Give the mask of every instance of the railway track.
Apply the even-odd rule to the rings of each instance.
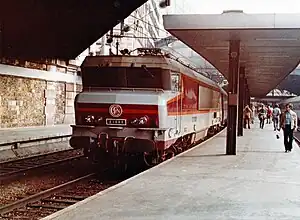
[[[30,196],[19,200],[8,205],[0,207],[0,219],[28,219],[33,220],[42,218],[76,203],[105,189],[123,180],[117,179],[115,178],[112,180],[108,178],[107,174],[108,168],[100,173],[102,175],[98,178],[99,174],[93,173],[89,174],[54,187]]]
[[[122,181],[139,173],[131,173],[133,174],[121,177],[114,175],[111,169],[107,168],[99,173],[92,173],[88,174],[54,187],[23,198],[18,198],[19,200],[7,205],[0,207],[0,219],[16,219],[33,220],[40,219],[56,212],[76,203],[89,197]],[[191,148],[198,144],[198,143],[190,147]]]
[[[48,153],[48,154],[39,155],[27,158],[24,158],[16,160],[0,163],[0,182],[9,179],[14,178],[20,175],[24,175],[26,173],[37,169],[46,167],[78,159],[84,157],[82,153],[78,150],[75,150],[71,149],[69,150],[68,150],[57,152]]]
[[[294,138],[299,147],[300,147],[300,132],[298,131],[294,133]]]

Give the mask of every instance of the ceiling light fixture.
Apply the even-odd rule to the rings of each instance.
[[[288,58],[291,56],[285,55],[265,55],[261,56],[258,57],[262,58]]]
[[[220,60],[221,63],[229,63],[229,60]],[[244,60],[240,60],[239,63],[246,63],[246,61]]]
[[[259,41],[296,41],[300,39],[296,38],[257,38],[254,40]]]
[[[284,68],[284,66],[280,65],[275,66],[277,65],[266,65],[264,66],[259,66],[262,68]]]
[[[228,47],[222,46],[224,47],[218,46],[213,47],[215,46],[210,46],[208,47],[203,47],[207,50],[229,50],[229,47]]]

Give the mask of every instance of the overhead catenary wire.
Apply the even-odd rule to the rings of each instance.
[[[111,37],[121,38],[125,38],[144,39],[152,39],[153,41],[158,40],[166,40],[166,37],[154,37],[150,35],[150,36],[143,32],[142,32],[135,28],[135,30],[134,28],[135,33],[139,33],[143,36],[135,36],[133,32],[132,35],[134,36],[126,35],[115,35]],[[172,36],[169,32],[156,25],[150,23],[150,22],[143,20],[152,13],[154,12],[153,10],[141,17],[140,18],[134,15],[128,15],[131,17],[148,25],[166,33],[170,36]],[[191,64],[192,64],[197,67],[192,67],[192,69],[198,69],[197,72],[198,72],[205,75],[210,76],[210,74],[205,72],[199,71],[199,69],[203,69],[204,68],[200,66],[200,67],[190,59],[177,51],[170,47],[166,47],[168,48],[163,50],[167,51],[167,49],[169,49],[178,54],[182,58],[186,60]],[[128,25],[130,27],[137,25],[134,21],[132,24]],[[186,66],[190,67],[192,66],[188,65]],[[171,52],[169,51],[168,51],[169,53]]]
[[[209,74],[205,72],[205,73],[199,70],[200,68],[196,67],[197,65],[192,61],[188,58],[182,54],[176,51],[170,47],[167,47],[167,48],[180,55],[182,57],[177,57],[169,51],[167,49],[161,48],[163,50],[172,56],[170,58],[174,60],[191,69],[197,72],[202,75],[206,76],[207,78],[209,75]],[[187,64],[183,61],[178,58],[182,58],[187,60],[189,64]],[[144,39],[150,39],[155,40],[151,37],[145,36]],[[146,34],[137,30],[135,31],[138,32],[144,35]],[[191,66],[190,64],[194,64],[196,66]],[[125,38],[128,36],[124,35],[126,36],[121,36]],[[140,38],[138,37],[132,37],[134,38]],[[131,37],[133,36],[129,36]]]
[[[171,36],[169,32],[164,29],[163,29],[159,27],[144,20],[135,16],[131,15],[130,16],[140,21],[153,27],[159,30],[163,31],[169,35]],[[132,25],[134,25],[133,23]]]

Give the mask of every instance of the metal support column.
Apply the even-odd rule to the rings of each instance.
[[[247,100],[246,98],[246,104],[250,106],[250,94],[249,89],[247,84],[246,90],[247,96],[246,95]]]
[[[229,155],[236,155],[236,133],[237,111],[237,87],[238,81],[239,65],[240,45],[240,41],[234,40],[235,41],[230,41],[229,52],[229,62],[228,81],[229,85],[228,86],[228,117],[227,121],[228,121],[227,131],[226,150],[226,154]]]
[[[248,104],[247,101],[247,94],[248,96],[247,90],[247,86],[245,83],[244,96],[244,104],[243,102],[244,106],[244,107]]]
[[[237,136],[243,136],[243,115],[245,90],[245,67],[240,67],[239,72],[239,81],[238,86],[239,84],[238,101],[238,125]]]
[[[248,88],[247,84],[248,86],[247,79],[248,78],[244,78],[244,89],[243,93],[244,97],[243,106],[244,108],[247,104],[247,86]]]

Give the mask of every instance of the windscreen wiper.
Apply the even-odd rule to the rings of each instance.
[[[153,78],[154,78],[154,76],[146,67],[146,65],[141,65],[142,68]]]

